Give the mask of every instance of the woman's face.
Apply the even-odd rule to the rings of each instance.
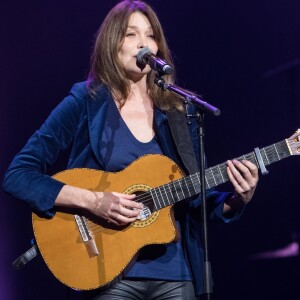
[[[124,67],[126,72],[129,79],[136,79],[149,73],[151,69],[150,69],[149,65],[142,67],[137,64],[137,54],[141,48],[148,47],[152,53],[157,54],[158,48],[150,22],[146,16],[139,12],[136,12],[131,15],[129,19],[128,26],[124,39],[118,54],[120,60]]]

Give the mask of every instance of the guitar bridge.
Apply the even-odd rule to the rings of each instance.
[[[75,215],[75,220],[79,230],[82,240],[84,243],[89,256],[89,257],[93,257],[99,255],[99,252],[96,244],[94,239],[91,234],[85,217],[77,215]]]

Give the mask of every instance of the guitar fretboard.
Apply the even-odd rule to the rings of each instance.
[[[200,193],[201,189],[200,180],[200,173],[198,172],[189,176],[176,180],[162,186],[154,188],[143,194],[142,198],[145,199],[145,195],[148,200],[147,204],[151,209],[153,211],[159,210],[165,207]],[[266,166],[290,156],[291,155],[286,140],[270,145],[259,150],[264,164]],[[213,167],[206,169],[205,172],[206,190],[224,183],[229,180],[226,169],[228,164],[224,162]],[[249,160],[259,168],[260,167],[256,157],[255,152],[252,152],[234,159],[239,160]],[[151,205],[149,205],[149,198],[153,199]]]

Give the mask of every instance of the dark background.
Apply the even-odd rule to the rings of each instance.
[[[262,147],[287,138],[300,126],[300,5],[298,0],[267,0],[221,1],[195,0],[187,1],[169,0],[159,1],[149,0],[161,19],[177,67],[178,85],[200,93],[211,103],[221,109],[221,116],[216,118],[206,114],[206,150],[210,166],[252,151],[254,147]],[[3,174],[12,158],[36,129],[40,126],[49,113],[68,92],[72,84],[86,78],[94,35],[107,12],[117,1],[57,1],[2,1],[0,5],[0,101],[1,147],[0,178],[2,183]],[[293,241],[299,241],[300,227],[299,175],[300,157],[293,157],[268,167],[270,174],[261,178],[255,197],[238,223],[227,225],[211,225],[209,234],[212,266],[215,285],[213,299],[221,300],[300,299],[299,280],[300,271],[299,256],[265,260],[251,260],[252,255],[285,247]],[[52,276],[41,259],[37,258],[22,270],[17,272],[12,270],[11,264],[14,259],[29,248],[32,235],[30,209],[24,204],[1,192],[0,299],[10,300],[37,299],[78,299],[77,293],[66,288]],[[230,190],[230,185],[222,185],[221,190]]]

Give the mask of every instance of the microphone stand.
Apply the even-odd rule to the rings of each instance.
[[[213,292],[211,265],[209,260],[208,237],[207,215],[206,196],[205,166],[204,145],[204,112],[207,111],[211,113],[215,116],[220,116],[220,110],[208,103],[200,99],[194,95],[187,92],[180,88],[170,84],[166,84],[164,80],[159,73],[156,74],[155,83],[157,85],[163,90],[168,90],[182,97],[186,108],[186,116],[188,124],[190,124],[190,119],[194,117],[197,121],[197,131],[199,142],[199,147],[200,175],[200,179],[202,202],[201,216],[202,232],[204,256],[204,289],[205,299],[209,300],[211,295]],[[191,103],[196,105],[198,111],[194,114],[189,114],[188,107]]]

